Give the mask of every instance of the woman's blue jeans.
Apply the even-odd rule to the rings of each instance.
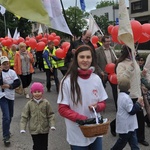
[[[10,126],[11,120],[13,116],[14,108],[14,100],[10,100],[4,97],[3,96],[0,100],[0,105],[2,112],[2,126],[3,134],[3,138],[9,138],[10,134]]]
[[[87,146],[78,146],[70,145],[71,149],[72,150],[102,150],[102,138],[100,137],[98,137],[94,142]]]

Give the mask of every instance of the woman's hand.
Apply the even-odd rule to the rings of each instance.
[[[144,104],[143,97],[139,97],[137,101],[141,106],[142,107],[144,107]]]
[[[5,84],[1,85],[1,88],[4,89],[9,89],[10,87],[10,85],[8,84]]]
[[[93,112],[93,107],[94,107],[96,111],[97,106],[97,103],[93,104],[92,104],[88,106],[91,112],[92,110]]]
[[[144,76],[146,76],[147,70],[143,69],[142,74]]]

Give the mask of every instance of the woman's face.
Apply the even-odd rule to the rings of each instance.
[[[78,54],[77,59],[78,65],[80,69],[85,70],[89,69],[90,65],[91,67],[92,59],[92,55],[90,50],[86,50],[88,51],[83,51]]]
[[[20,49],[21,52],[25,52],[26,50],[26,46],[21,46]]]

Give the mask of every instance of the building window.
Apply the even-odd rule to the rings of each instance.
[[[105,13],[105,18],[106,16],[108,20],[109,18],[109,13]]]
[[[148,0],[139,0],[141,1],[132,2],[131,5],[131,14],[136,13],[148,11]]]
[[[133,10],[138,10],[142,9],[142,2],[140,1],[133,3]]]

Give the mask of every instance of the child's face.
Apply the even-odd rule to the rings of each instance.
[[[32,94],[35,99],[38,100],[42,98],[43,93],[39,91],[34,91]]]
[[[6,62],[3,62],[1,66],[2,68],[2,70],[8,70],[10,68],[10,64],[7,60]]]

